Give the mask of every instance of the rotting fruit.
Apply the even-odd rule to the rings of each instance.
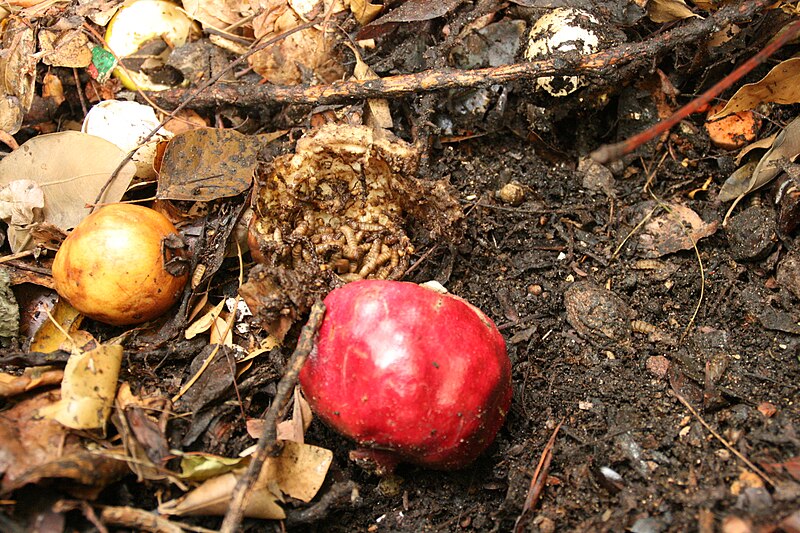
[[[56,291],[83,314],[99,321],[114,325],[126,325],[144,322],[163,314],[177,301],[187,280],[187,275],[179,269],[172,268],[181,241],[173,224],[159,212],[141,206],[125,204],[114,204],[104,207],[82,220],[64,241],[56,255],[52,268]]]
[[[325,422],[344,435],[356,441],[363,448],[350,454],[353,459],[368,459],[378,470],[389,471],[400,461],[437,469],[455,469],[468,465],[491,444],[504,421],[512,396],[510,363],[503,338],[492,321],[478,309],[461,298],[407,282],[379,280],[355,281],[332,291],[324,301],[327,309],[315,346],[300,373],[300,382],[313,409]]]

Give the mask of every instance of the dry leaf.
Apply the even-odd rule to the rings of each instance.
[[[748,180],[745,183],[746,171],[739,169],[726,181],[720,191],[719,197],[720,201],[726,201],[741,197],[760,188],[769,183],[782,171],[781,163],[794,160],[800,153],[800,116],[788,124],[776,137],[771,147],[763,156],[756,166]]]
[[[92,53],[90,48],[88,36],[80,28],[64,31],[56,31],[48,28],[40,29],[38,34],[39,44],[42,55],[42,60],[45,64],[58,67],[83,68],[87,67],[92,61]]]
[[[59,77],[50,72],[46,72],[43,78],[42,87],[42,97],[46,99],[51,99],[55,107],[60,106],[66,99],[64,94],[63,85]]]
[[[162,162],[157,197],[161,199],[201,201],[209,201],[238,195],[247,190],[251,185],[257,162],[258,145],[254,139],[232,130],[204,128],[187,131],[174,137],[169,143]]]
[[[83,319],[82,315],[64,299],[60,298],[53,307],[50,313],[53,318],[60,328],[55,325],[52,320],[46,320],[36,332],[33,337],[30,347],[30,351],[45,353],[50,353],[60,349],[67,339],[62,330],[71,335],[78,331]]]
[[[646,5],[648,16],[653,22],[660,23],[665,23],[692,17],[703,18],[692,12],[683,0],[650,0]]]
[[[293,405],[293,411],[291,419],[280,422],[277,428],[278,440],[288,440],[300,443],[304,443],[304,435],[311,423],[313,416],[310,406],[301,393],[299,387],[296,387],[294,392]]]
[[[65,426],[74,429],[92,429],[104,427],[115,397],[123,350],[122,345],[102,345],[95,349],[87,352],[72,354],[65,367],[61,390],[61,401],[40,410],[42,415],[56,420]]]
[[[392,129],[393,122],[389,105],[388,100],[384,99],[368,99],[367,102],[369,112],[365,122],[373,128]],[[353,73],[353,78],[357,80],[379,79],[378,75],[364,62],[358,49],[349,43],[345,43],[348,48],[353,52],[356,62]]]
[[[184,335],[186,339],[191,339],[201,333],[208,331],[212,326],[220,315],[225,304],[224,299],[190,325],[186,330]]]
[[[85,449],[85,443],[69,435],[67,428],[55,421],[39,416],[39,412],[58,402],[58,392],[50,391],[24,399],[4,411],[0,428],[0,477],[2,481],[0,492],[6,494],[28,483],[34,483],[45,478],[58,479],[58,486],[63,489],[69,487],[67,480],[73,480],[86,485],[86,489],[99,489],[120,476],[127,469],[125,463]]]
[[[714,120],[736,112],[753,109],[763,103],[791,104],[800,102],[800,57],[795,57],[784,61],[777,65],[765,76],[757,82],[745,85],[739,88],[723,109],[709,118]]]
[[[366,0],[343,0],[344,2],[349,8],[359,24],[364,25],[373,21],[380,13],[384,6],[381,4],[373,4]]]
[[[0,373],[0,397],[5,398],[15,396],[34,389],[38,387],[53,385],[60,383],[63,377],[63,371],[59,369],[55,369],[51,367],[29,367],[24,370],[23,375],[19,376],[5,373]]]
[[[256,482],[249,493],[244,515],[251,518],[272,519],[285,519],[285,513],[278,503],[284,494],[306,502],[310,501],[316,494],[324,481],[328,469],[332,460],[332,452],[326,449],[288,441],[284,441],[280,456],[267,459]],[[238,470],[211,479],[181,498],[163,503],[158,509],[160,513],[174,515],[202,515],[223,516],[228,509],[232,492],[243,470]]]
[[[88,204],[93,204],[114,171],[126,154],[112,143],[101,138],[73,131],[65,131],[35,137],[26,142],[17,150],[0,160],[0,186],[8,184],[13,180],[28,179],[37,182],[44,192],[43,220],[64,230],[74,227],[89,213]],[[100,200],[108,203],[120,201],[135,172],[135,164],[128,162],[107,188]]]
[[[718,225],[717,220],[707,224],[690,208],[677,204],[667,204],[668,211],[657,217],[653,218],[645,224],[639,236],[639,247],[644,257],[655,258],[679,251],[691,249],[699,240],[716,232]]]
[[[195,452],[190,453],[180,454],[181,458],[181,479],[197,482],[204,481],[227,473],[241,467],[242,463],[248,460],[244,458],[229,458],[205,453]]]
[[[292,85],[311,81],[315,78],[320,81],[329,83],[342,78],[344,72],[343,63],[337,51],[341,33],[315,27],[311,27],[282,37],[278,42],[249,57],[248,61],[256,72],[272,83],[286,85]],[[300,15],[291,8],[285,0],[261,0],[260,4],[263,10],[253,21],[253,31],[256,38],[261,42],[272,39],[305,23]],[[337,2],[328,14],[332,15],[344,9],[342,4]]]
[[[221,317],[217,317],[212,325],[210,335],[210,344],[220,344],[226,346],[233,346],[232,327],[228,325],[227,320]]]
[[[4,96],[4,102],[0,109],[0,122],[7,133],[13,134],[17,132],[21,123],[21,116],[30,109],[34,96],[37,61],[35,29],[28,21],[20,17],[12,17],[4,21],[4,29],[0,43],[0,96]],[[20,119],[16,129],[7,129],[15,123],[18,113]]]
[[[13,253],[32,248],[32,239],[30,235],[31,226],[43,219],[44,193],[36,182],[25,179],[20,179],[8,183],[0,188],[0,218],[8,225],[7,234],[9,244]]]

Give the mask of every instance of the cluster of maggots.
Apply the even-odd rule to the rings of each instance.
[[[361,279],[399,279],[408,268],[410,255],[414,250],[403,231],[393,230],[379,223],[350,220],[343,221],[334,217],[326,222],[321,218],[300,220],[292,229],[276,227],[262,239],[260,246],[262,254],[297,269],[303,264],[315,264],[322,270],[331,270],[347,283]]]

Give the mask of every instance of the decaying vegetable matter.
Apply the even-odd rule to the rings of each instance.
[[[411,220],[435,234],[452,236],[455,222],[461,218],[461,210],[445,184],[416,179],[419,154],[414,147],[385,131],[359,126],[327,125],[299,139],[294,153],[275,158],[268,172],[261,176],[254,202],[255,215],[250,224],[250,248],[253,256],[261,265],[253,270],[241,293],[249,305],[278,333],[288,327],[310,303],[311,299],[347,282],[363,279],[399,279],[409,267],[414,248],[406,229]]]
[[[102,208],[84,219],[63,242],[56,255],[52,269],[57,292],[82,313],[97,320],[114,325],[129,325],[153,319],[167,311],[178,299],[188,278],[187,269],[179,255],[183,243],[172,223],[161,213],[145,207],[129,204],[113,204]]]

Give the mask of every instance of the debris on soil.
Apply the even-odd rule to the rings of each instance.
[[[255,4],[239,0],[135,0],[125,3],[12,1],[0,13],[0,392],[0,522],[6,530],[140,530],[437,531],[796,531],[800,520],[800,407],[800,339],[798,233],[800,214],[800,110],[797,4],[784,1],[591,1],[271,0]],[[339,287],[381,279],[438,283],[481,309],[505,341],[514,400],[492,443],[474,461],[453,472],[400,463],[390,478],[365,472],[348,459],[351,443],[304,409],[298,378],[323,317],[320,299]],[[176,235],[164,239],[155,262],[179,269],[188,281],[172,308],[145,323],[113,326],[85,316],[54,292],[53,258],[74,226],[106,204],[120,201],[148,206],[170,220]],[[715,130],[738,114],[754,119],[745,131]],[[478,364],[460,381],[476,384],[484,377]],[[40,416],[52,410],[60,422]]]
[[[240,290],[251,309],[277,332],[277,321],[296,320],[308,309],[309,302],[343,283],[364,279],[400,279],[408,269],[414,247],[406,233],[407,218],[420,222],[435,236],[453,240],[457,235],[457,223],[462,217],[460,209],[445,183],[420,180],[414,177],[420,155],[416,149],[388,132],[357,126],[327,125],[298,140],[294,153],[276,157],[259,180],[254,207],[255,214],[250,224],[250,250],[256,260],[263,265]],[[274,283],[275,276],[284,281]]]

